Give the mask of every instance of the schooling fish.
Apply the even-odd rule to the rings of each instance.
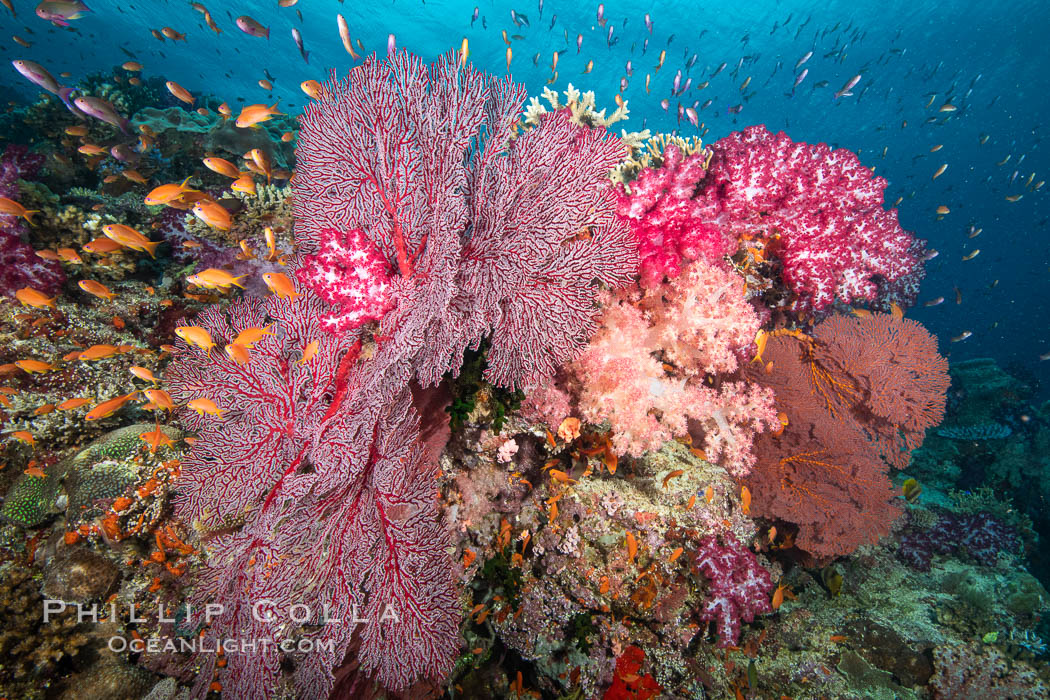
[[[843,88],[834,95],[834,99],[838,99],[845,96],[852,96],[853,92],[849,92],[860,82],[862,76],[859,73],[850,79],[843,87]]]
[[[795,90],[804,80],[807,77],[809,69],[807,68],[802,71],[796,78],[792,88],[792,95]]]
[[[75,98],[74,103],[79,110],[88,115],[117,127],[124,133],[130,135],[131,133],[129,129],[130,124],[129,120],[120,115],[111,103],[103,99],[89,96]]]
[[[41,65],[29,60],[19,59],[12,61],[12,64],[21,75],[40,87],[57,96],[74,115],[83,119],[83,115],[69,99],[74,88],[60,86],[53,76]]]
[[[249,16],[243,15],[236,18],[235,23],[238,28],[243,32],[252,36],[269,39],[270,30]]]
[[[241,111],[235,122],[236,126],[242,128],[251,127],[268,120],[275,116],[284,114],[276,110],[279,100],[271,106],[267,106],[263,104],[255,104],[244,107]]]
[[[354,50],[350,34],[348,25],[345,19],[341,14],[337,14],[337,22],[339,34],[345,50],[350,54],[353,59],[358,60],[360,57]]]
[[[796,71],[812,57],[814,51],[809,51],[799,59],[794,68]]]
[[[291,29],[293,39],[302,57],[307,64],[309,64],[309,52],[305,50],[303,40],[301,34],[297,28],[293,28]]]
[[[36,8],[35,13],[41,18],[61,27],[69,26],[68,20],[78,19],[91,10],[84,3],[77,0],[43,0]]]

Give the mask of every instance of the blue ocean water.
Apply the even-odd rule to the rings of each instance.
[[[1050,85],[1042,33],[1050,24],[1050,6],[1038,0],[1011,3],[833,2],[662,3],[612,2],[601,4],[594,2],[450,2],[409,0],[343,3],[305,1],[283,9],[274,2],[206,3],[222,34],[207,29],[200,12],[184,2],[90,2],[90,11],[61,29],[34,15],[34,3],[12,0],[17,16],[1,10],[4,94],[17,106],[39,92],[9,66],[17,57],[39,62],[54,74],[70,71],[69,86],[87,74],[108,71],[131,58],[144,64],[144,76],[160,75],[198,94],[211,94],[234,105],[277,101],[294,114],[307,99],[297,86],[302,80],[346,73],[356,63],[341,46],[335,14],[343,13],[353,38],[368,52],[386,52],[390,34],[398,45],[429,59],[469,41],[471,61],[488,72],[507,74],[507,47],[512,49],[509,73],[537,97],[551,78],[552,53],[560,52],[554,89],[561,91],[569,84],[596,92],[598,103],[611,112],[623,78],[631,117],[626,128],[699,134],[707,143],[752,123],[785,130],[792,139],[849,148],[889,181],[887,204],[901,197],[900,222],[940,253],[929,265],[919,305],[909,313],[936,334],[952,360],[990,355],[1047,383],[1049,366],[1038,357],[1050,351],[1047,308],[1049,188],[1031,190],[1050,173],[1045,112]],[[268,40],[242,33],[233,20],[244,13],[271,29]],[[149,31],[167,26],[187,35],[185,41],[156,40]],[[677,116],[678,104],[697,108],[702,129]],[[859,73],[853,96],[834,99],[834,92]],[[310,61],[304,62],[291,36],[293,27],[300,30]],[[677,71],[690,90],[671,96]],[[792,96],[792,85],[803,68],[810,70]],[[956,112],[937,112],[946,101],[959,107]],[[33,45],[26,49],[9,38],[16,34]],[[272,93],[256,83],[272,75]],[[945,303],[927,308],[922,303],[944,296]],[[796,71],[796,62],[811,50],[814,55]],[[949,341],[967,330],[973,335],[964,341]],[[941,204],[952,210],[946,217],[935,214]],[[943,163],[949,167],[935,181],[932,176]],[[667,56],[659,72],[654,69],[664,50]]]

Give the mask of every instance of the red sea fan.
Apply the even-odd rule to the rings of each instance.
[[[428,69],[419,59],[400,52],[387,61],[369,58],[347,80],[329,86],[324,99],[307,107],[299,137],[295,201],[298,234],[307,253],[323,248],[327,237],[360,228],[396,272],[389,295],[395,308],[383,317],[382,334],[389,337],[400,361],[414,356],[412,370],[422,385],[435,384],[445,372],[458,370],[464,350],[491,333],[488,380],[504,386],[530,386],[553,374],[557,367],[577,355],[595,328],[595,280],[608,286],[628,283],[637,267],[637,248],[627,226],[615,217],[615,197],[607,173],[625,153],[621,142],[604,131],[574,125],[563,111],[547,115],[536,129],[514,135],[525,92],[521,86],[487,77],[447,55]],[[339,273],[303,280],[326,298],[355,280]]]
[[[842,555],[887,533],[898,512],[890,488],[887,463],[903,468],[912,449],[920,445],[926,428],[935,425],[942,417],[948,380],[946,361],[936,353],[936,342],[918,323],[884,314],[864,318],[833,317],[816,326],[812,338],[784,334],[768,339],[763,360],[772,362],[771,373],[752,365],[747,372],[751,379],[773,389],[778,409],[784,412],[789,422],[780,435],[759,435],[754,444],[758,462],[748,477],[755,514],[788,521],[801,527],[796,542],[804,550],[820,556]]]
[[[783,280],[795,294],[797,306],[820,311],[837,299],[846,303],[875,300],[880,294],[893,289],[900,280],[913,278],[922,264],[922,246],[898,224],[896,210],[883,210],[884,178],[874,176],[853,153],[843,149],[832,150],[825,144],[793,143],[783,132],[773,135],[760,124],[731,134],[715,143],[702,197],[708,203],[709,221],[734,236],[745,234],[764,239],[779,237],[778,254],[783,262]]]
[[[854,416],[858,405],[865,407],[866,413],[859,422],[869,439],[877,444],[883,457],[898,469],[907,465],[911,451],[922,444],[926,430],[939,424],[944,416],[946,392],[950,384],[947,360],[938,353],[936,339],[918,322],[885,314],[876,314],[865,318],[830,317],[813,330],[821,345],[820,355],[824,364],[856,378],[860,394],[850,404],[840,408]]]
[[[167,378],[173,398],[180,404],[201,397],[214,401],[222,416],[183,414],[184,423],[199,435],[182,467],[175,513],[200,530],[208,557],[195,579],[191,599],[199,613],[210,602],[224,606],[204,632],[206,643],[230,638],[257,642],[257,653],[231,654],[219,677],[225,691],[242,698],[268,697],[285,682],[281,659],[295,661],[294,691],[302,697],[325,697],[334,685],[333,669],[341,664],[353,640],[362,672],[390,690],[402,690],[422,676],[441,676],[449,670],[457,644],[458,612],[445,552],[447,537],[439,524],[432,497],[432,469],[423,463],[417,418],[407,389],[389,395],[353,393],[367,369],[339,371],[358,351],[353,337],[337,338],[318,329],[323,305],[309,293],[294,301],[245,299],[224,311],[213,306],[197,320],[220,346],[246,328],[272,327],[273,334],[255,343],[248,364],[240,367],[218,351],[210,353],[180,343]],[[204,692],[216,672],[214,655],[204,654],[197,691]],[[306,363],[299,362],[306,345],[318,340],[318,353]],[[352,398],[342,403],[340,381],[351,388]],[[305,641],[313,653],[294,652]]]

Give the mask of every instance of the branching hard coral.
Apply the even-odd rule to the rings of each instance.
[[[543,105],[538,98],[532,96],[524,113],[524,122],[527,127],[535,128],[541,124],[543,116],[553,111],[566,110],[571,114],[572,122],[580,126],[593,127],[611,127],[613,123],[630,118],[626,100],[610,116],[606,117],[604,108],[600,112],[596,108],[596,97],[593,91],[581,92],[570,83],[565,90],[565,102],[561,101],[557,92],[545,86],[541,96],[550,104],[550,109]],[[648,137],[648,131],[628,133],[624,130],[620,139],[628,149],[632,149],[644,139]]]
[[[609,174],[613,181],[624,186],[629,192],[631,182],[646,168],[662,168],[667,148],[673,145],[683,155],[687,157],[699,153],[709,156],[711,151],[705,149],[700,138],[695,136],[686,138],[676,134],[659,133],[649,138],[647,130],[637,135],[645,140],[637,139],[628,142],[624,139],[630,149],[630,154]]]

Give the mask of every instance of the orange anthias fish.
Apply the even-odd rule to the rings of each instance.
[[[207,157],[203,159],[204,165],[212,171],[229,178],[236,179],[241,177],[241,172],[231,163],[224,159],[216,157]]]
[[[159,384],[159,381],[148,368],[137,366],[130,366],[129,370],[131,374],[140,379],[151,382],[155,384]]]
[[[742,511],[745,515],[749,514],[750,510],[751,500],[751,494],[749,490],[746,486],[741,486],[741,499]]]
[[[79,397],[67,399],[56,406],[56,409],[62,411],[76,409],[92,401],[90,398]]]
[[[218,229],[222,231],[229,231],[232,224],[232,218],[229,212],[221,205],[212,201],[201,200],[195,203],[192,210],[193,214],[210,226]]]
[[[752,360],[752,362],[757,362],[761,363],[762,358],[769,336],[764,330],[759,330],[756,336],[755,341],[757,348],[757,352],[755,356]]]
[[[142,433],[138,437],[143,440],[149,445],[151,454],[155,453],[160,446],[173,446],[174,442],[170,437],[161,430],[158,423],[153,431]]]
[[[231,286],[236,286],[242,289],[244,288],[240,281],[248,275],[244,275],[235,277],[220,269],[216,268],[209,268],[200,272],[187,277],[187,281],[198,286],[210,289],[225,289]]]
[[[283,273],[264,273],[262,277],[264,282],[271,291],[278,297],[293,299],[299,296],[291,279]]]
[[[134,250],[148,252],[151,257],[155,258],[155,251],[161,242],[154,242],[149,240],[142,234],[132,227],[121,224],[110,224],[103,227],[103,232],[106,237],[124,247]]]
[[[114,356],[120,352],[116,346],[100,344],[96,344],[91,346],[80,353],[77,359],[84,361],[89,361],[102,359]]]
[[[322,89],[321,83],[316,80],[309,79],[311,80],[304,80],[300,85],[301,90],[307,95],[313,99],[321,99]]]
[[[235,126],[243,128],[252,127],[273,117],[284,114],[277,110],[279,100],[271,106],[267,106],[263,104],[254,104],[246,106],[242,109],[235,122]]]
[[[238,365],[243,366],[247,365],[250,361],[251,357],[249,350],[243,346],[235,343],[231,343],[225,346],[225,352],[230,359]]]
[[[180,326],[175,329],[176,335],[190,345],[205,349],[210,355],[210,349],[216,346],[207,330],[198,326]]]
[[[77,284],[82,290],[97,297],[107,300],[111,300],[117,295],[104,285],[94,280],[82,280]]]
[[[183,102],[190,105],[194,104],[195,99],[191,93],[183,87],[174,81],[167,81],[166,86],[170,93],[178,99]]]
[[[25,306],[29,306],[35,308],[49,307],[54,308],[56,297],[48,297],[43,293],[30,287],[24,287],[17,290],[15,295],[16,299]]]
[[[263,328],[254,327],[245,329],[238,334],[232,342],[250,349],[257,342],[267,335],[273,335],[272,329],[273,323]]]
[[[247,155],[251,160],[267,178],[270,183],[273,173],[272,163],[267,153],[258,148],[250,150]]]
[[[187,407],[195,411],[200,415],[214,415],[222,419],[223,409],[218,408],[214,402],[210,399],[201,397],[192,400],[187,403]]]
[[[85,415],[85,420],[91,421],[108,417],[114,414],[126,403],[135,397],[139,393],[137,390],[130,393],[100,403]]]
[[[57,369],[56,367],[48,363],[37,360],[28,359],[30,360],[21,360],[14,363],[17,367],[30,374],[35,373],[43,373]]]
[[[56,252],[60,259],[64,262],[72,264],[82,264],[83,260],[79,254],[72,248],[59,248]]]
[[[179,197],[184,193],[193,190],[187,184],[191,178],[187,177],[182,183],[170,184],[161,185],[153,190],[146,196],[144,200],[147,205],[164,205]]]
[[[16,431],[11,434],[14,438],[31,446],[35,446],[35,440],[31,433],[27,431],[21,430],[20,431]]]
[[[146,398],[156,406],[165,410],[174,411],[176,407],[172,398],[166,391],[158,389],[147,389],[143,391]]]
[[[99,237],[82,246],[82,250],[91,253],[99,255],[104,255],[118,251],[123,249],[121,245],[105,237]]]
[[[0,197],[0,214],[5,214],[23,218],[32,225],[35,225],[29,215],[35,213],[39,213],[39,210],[27,210],[22,205],[15,201],[5,197]]]
[[[256,195],[257,191],[255,183],[251,175],[245,175],[232,182],[230,186],[233,191],[239,192],[251,195]]]
[[[314,340],[304,347],[299,363],[300,364],[305,364],[315,357],[319,348],[319,340]]]

